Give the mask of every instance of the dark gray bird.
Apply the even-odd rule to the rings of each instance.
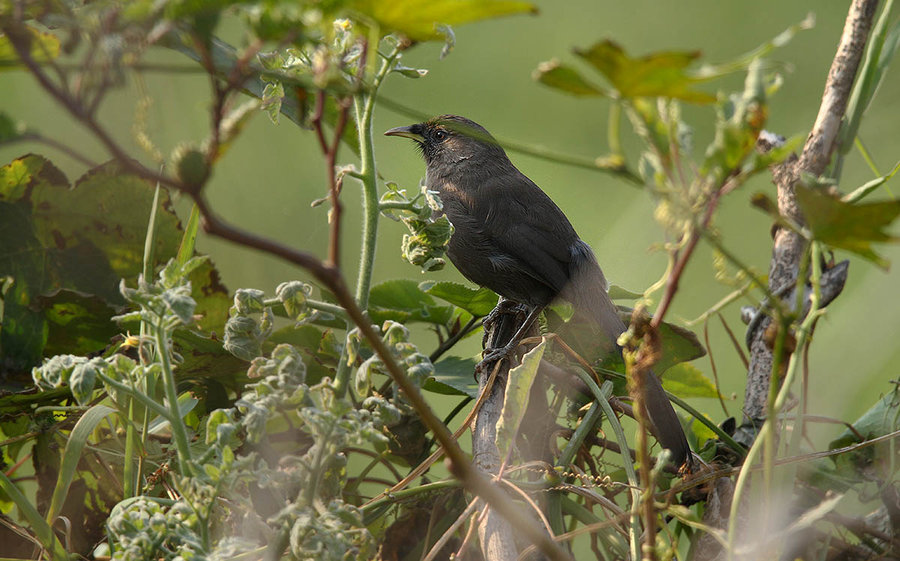
[[[516,168],[496,141],[483,127],[468,119],[453,115],[442,115],[426,122],[390,129],[385,135],[407,137],[416,141],[427,166],[426,185],[440,194],[447,217],[455,228],[447,250],[451,261],[466,278],[507,298],[532,308],[531,320],[557,297],[573,304],[576,315],[586,319],[597,335],[597,344],[607,352],[617,348],[616,339],[626,328],[607,293],[607,283],[590,247],[580,239],[564,213],[538,186]],[[646,407],[657,440],[671,451],[676,465],[683,465],[690,458],[690,450],[680,423],[657,377],[651,373],[644,381]]]

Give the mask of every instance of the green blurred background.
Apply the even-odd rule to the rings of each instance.
[[[475,119],[499,138],[590,158],[606,153],[607,101],[568,97],[535,83],[530,76],[539,63],[554,57],[577,64],[570,50],[609,37],[635,56],[658,50],[700,50],[706,62],[724,62],[750,50],[814,12],[817,24],[768,57],[784,68],[784,85],[771,103],[768,129],[786,136],[806,133],[815,119],[825,78],[841,31],[849,2],[772,1],[730,2],[703,0],[670,2],[628,1],[537,2],[540,14],[488,21],[456,28],[456,48],[445,60],[439,60],[440,44],[414,46],[403,58],[406,65],[430,69],[427,78],[413,80],[394,74],[382,89],[383,97],[428,114],[455,113]],[[326,171],[313,136],[284,119],[277,127],[260,113],[217,168],[207,191],[213,207],[229,221],[323,256],[328,242],[327,205],[311,209],[310,202],[326,195]],[[900,286],[897,275],[851,257],[850,278],[843,294],[831,307],[815,334],[810,360],[810,413],[853,420],[888,388],[900,356]],[[581,235],[594,249],[611,282],[640,292],[664,273],[665,255],[650,248],[664,239],[648,194],[608,175],[512,153],[512,160],[559,204]],[[145,91],[153,98],[147,130],[165,155],[180,141],[202,141],[207,135],[209,87],[202,75],[148,74],[140,81],[133,78],[102,108],[102,118],[134,155],[144,158],[131,133],[138,96]],[[21,72],[4,72],[0,78],[0,108],[29,126],[60,141],[75,145],[100,162],[108,158],[98,144]],[[748,205],[752,192],[775,192],[766,173],[725,199],[715,221],[728,247],[765,274],[771,250],[770,219]],[[229,288],[256,287],[271,293],[279,282],[308,275],[273,258],[203,237],[199,249],[212,255]],[[900,156],[896,135],[900,105],[900,79],[896,68],[883,85],[859,133],[884,174]],[[733,289],[715,282],[710,247],[701,245],[686,273],[668,319],[692,320]],[[376,155],[382,176],[415,192],[425,169],[410,141],[376,136]],[[395,278],[463,280],[453,268],[425,276],[399,258],[403,226],[384,219],[381,224],[375,282]],[[710,337],[725,395],[738,397],[728,403],[730,415],[740,416],[745,371],[718,321],[710,322]],[[344,185],[343,266],[351,282],[356,276],[360,207],[359,187],[350,179]],[[47,154],[74,180],[85,170],[79,163],[42,145],[0,146],[2,163],[30,151]],[[685,120],[695,128],[695,156],[701,156],[712,135],[713,108],[685,106]],[[874,176],[856,151],[848,157],[841,186],[847,192]],[[381,105],[375,116],[376,131],[410,123],[412,119]],[[741,89],[742,74],[709,84],[708,91]],[[626,125],[626,154],[634,168],[640,147]],[[695,404],[719,421],[725,416],[714,401],[703,399]],[[744,339],[736,305],[724,312],[730,326]],[[892,262],[900,262],[900,248],[894,245],[878,248]],[[185,64],[177,54],[152,54],[155,60]],[[837,434],[833,426],[813,430],[825,437]],[[339,162],[354,163],[352,152],[344,149]],[[463,351],[474,354],[479,350],[473,337]],[[700,359],[695,365],[710,374],[709,359]]]

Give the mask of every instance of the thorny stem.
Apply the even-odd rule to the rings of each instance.
[[[30,54],[28,33],[6,21],[3,28],[20,59],[35,77],[42,88],[88,128],[120,164],[137,175],[176,189],[192,197],[201,214],[204,230],[211,235],[273,255],[305,269],[329,289],[379,357],[424,424],[435,436],[450,461],[451,471],[469,491],[481,497],[489,506],[497,511],[552,560],[557,561],[572,559],[530,517],[509,500],[506,494],[476,471],[445,425],[435,415],[417,387],[407,376],[371,324],[362,307],[368,298],[359,303],[350,292],[339,270],[308,253],[241,229],[223,221],[214,214],[199,190],[190,188],[171,178],[154,172],[131,158],[93,117],[85,113],[80,105],[51,81]],[[375,95],[370,95],[361,109],[359,124],[365,124],[361,149],[367,150],[365,160],[371,167],[364,176],[365,187],[375,191],[376,174],[372,152],[371,118]],[[361,273],[367,294],[371,273],[371,261],[367,274],[361,266]],[[366,208],[377,215],[377,199]],[[388,68],[382,67],[378,84],[387,73]],[[369,245],[369,251],[374,251],[374,238]]]
[[[374,156],[374,143],[372,133],[372,119],[377,91],[382,81],[393,67],[398,51],[394,50],[382,63],[380,68],[375,76],[369,93],[355,96],[354,100],[360,144],[360,153],[361,169],[359,173],[363,188],[364,214],[362,249],[356,291],[356,299],[362,310],[367,308],[375,255],[379,211],[377,187],[377,173]]]

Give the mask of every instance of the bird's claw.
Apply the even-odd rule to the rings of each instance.
[[[481,362],[476,365],[476,373],[479,374],[482,372],[488,371],[488,367],[491,366],[498,361],[504,358],[511,358],[518,345],[516,344],[507,344],[506,346],[498,348],[494,348],[486,351]]]

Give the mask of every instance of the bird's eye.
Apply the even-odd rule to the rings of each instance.
[[[447,137],[447,133],[445,131],[441,130],[436,130],[433,134],[433,138],[438,141],[442,141]]]

